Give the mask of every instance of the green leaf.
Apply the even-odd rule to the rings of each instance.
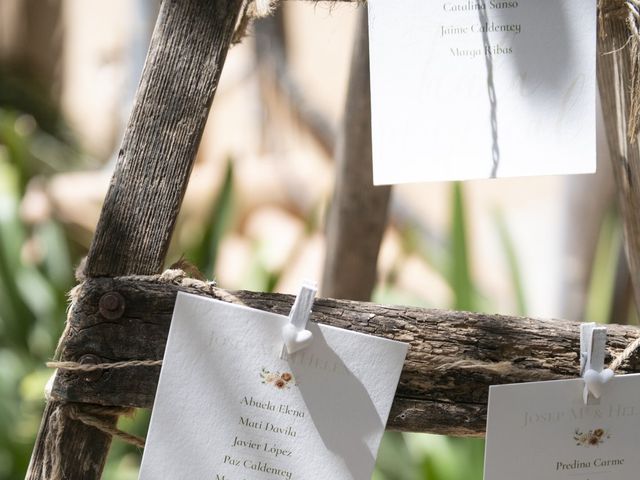
[[[454,303],[453,308],[458,310],[473,311],[475,306],[474,297],[474,288],[471,276],[470,257],[468,250],[467,230],[465,204],[463,188],[461,182],[454,182],[452,189],[452,214],[450,230],[450,284],[454,293]]]
[[[386,432],[383,436],[376,464],[376,474],[379,478],[387,480],[418,480],[417,470],[402,434],[398,432]]]
[[[591,277],[585,312],[585,321],[591,321],[605,323],[609,317],[612,307],[617,262],[619,254],[622,248],[622,235],[621,226],[617,216],[613,211],[609,211],[605,216],[601,229],[593,262]]]
[[[527,304],[525,296],[521,273],[516,251],[515,246],[508,229],[507,224],[502,211],[495,209],[493,218],[506,259],[517,307],[517,314],[522,315],[526,315],[527,311]]]
[[[233,179],[234,175],[232,159],[228,159],[225,177],[210,214],[208,223],[205,228],[205,233],[200,244],[189,252],[188,257],[195,265],[199,267],[207,278],[214,278],[219,247],[223,236],[228,229],[231,223],[233,211]]]

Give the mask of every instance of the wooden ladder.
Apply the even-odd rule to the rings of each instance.
[[[239,16],[243,15],[243,0],[163,0],[142,76],[110,186],[84,269],[84,278],[74,296],[60,350],[62,360],[86,363],[113,362],[136,359],[162,360],[175,295],[182,290],[287,315],[294,298],[288,295],[227,291],[179,278],[159,277],[204,127]],[[578,375],[579,330],[577,322],[532,319],[462,312],[383,306],[348,300],[317,299],[312,320],[411,343],[388,424],[389,429],[468,436],[483,436],[488,385],[572,377]],[[76,419],[71,413],[93,405],[151,408],[160,368],[151,366],[81,374],[59,371],[47,403],[26,479],[45,480],[52,478],[52,462],[58,458],[60,477],[67,480],[100,479],[112,437]],[[629,79],[634,67],[630,48],[622,48],[630,34],[623,16],[605,17],[599,43],[600,52],[613,52],[598,57],[598,78],[607,124],[607,134],[624,218],[626,246],[636,299],[640,299],[640,166],[638,144],[629,142],[626,133],[629,99]],[[344,145],[339,149],[337,189],[334,201],[347,206],[330,220],[329,249],[338,251],[327,262],[328,275],[339,275],[340,252],[360,228],[373,232],[363,256],[377,255],[386,217],[380,213],[375,227],[354,224],[347,207],[352,201],[374,202],[380,212],[386,212],[389,191],[344,181],[349,171],[370,171],[370,129],[362,130],[362,114],[369,117],[368,75],[355,75],[368,69],[366,27],[358,37],[347,104]],[[612,325],[609,331],[609,356],[619,353],[640,331],[636,328]],[[624,0],[599,0],[603,12],[624,6]],[[376,268],[371,262],[361,261],[349,275]],[[634,358],[620,369],[624,372],[639,371],[640,361]],[[365,297],[371,286],[354,293],[351,298]],[[118,417],[105,415],[102,419],[115,425]]]

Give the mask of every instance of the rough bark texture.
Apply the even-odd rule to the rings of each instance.
[[[92,276],[111,276],[127,273],[155,273],[162,268],[172,231],[240,9],[241,0],[164,0],[158,19],[133,109],[120,152],[116,168],[87,261],[85,274]],[[91,480],[100,478],[111,441],[110,437],[56,412],[61,405],[50,401],[46,408],[26,479],[31,480],[51,480],[45,460],[45,449],[55,421],[62,432],[57,448],[62,455],[62,478],[66,480]],[[95,330],[86,345],[108,341]]]
[[[352,60],[349,86],[342,129],[338,143],[336,155],[336,182],[327,224],[327,254],[325,259],[322,292],[324,296],[368,301],[376,282],[377,260],[381,242],[387,223],[389,199],[391,190],[389,186],[373,186],[372,171],[371,114],[367,9],[362,7],[359,12],[359,20]]]
[[[88,480],[100,478],[102,473],[111,442],[111,438],[94,428],[88,427],[79,421],[73,420],[65,416],[63,422],[63,428],[62,435],[59,439],[59,444],[62,478],[66,480]],[[26,479],[51,480],[51,459],[46,456],[44,446],[48,436],[55,435],[50,429],[54,415],[58,409],[64,409],[63,403],[55,401],[48,401],[43,416],[43,421],[39,432]]]
[[[598,80],[614,174],[618,189],[618,197],[624,221],[625,245],[635,296],[636,306],[640,301],[640,145],[639,141],[630,142],[627,135],[631,95],[630,80],[633,74],[632,55],[632,42],[628,41],[631,34],[626,22],[627,16],[622,14],[624,2],[609,0],[603,10],[612,12],[604,16],[604,32],[600,32],[599,40],[598,73]]]
[[[85,274],[89,276],[104,276],[134,274],[151,274],[161,270],[177,215],[223,65],[239,11],[241,0],[164,0],[133,108],[118,157],[118,161],[89,253]]]
[[[579,376],[579,327],[577,322],[537,319],[381,305],[345,300],[318,299],[313,307],[312,321],[410,343],[410,347],[388,424],[389,429],[478,437],[484,433],[488,386],[495,384],[548,380]],[[176,294],[180,290],[286,315],[290,310],[294,298],[288,295],[245,292],[229,292],[212,287],[206,290],[185,284],[161,283],[150,278],[93,279],[86,281],[79,290],[72,312],[70,326],[64,339],[63,360],[77,361],[87,354],[95,355],[103,362],[131,360],[155,360],[162,359]],[[62,400],[124,406],[151,407],[154,397],[160,367],[136,367],[106,371],[89,382],[73,372],[60,372],[53,390],[54,397]],[[638,328],[612,325],[609,329],[607,362],[640,334]],[[121,318],[107,320],[99,311],[100,298],[111,292],[118,292],[125,301]],[[627,373],[640,370],[640,356],[636,356],[621,369]]]

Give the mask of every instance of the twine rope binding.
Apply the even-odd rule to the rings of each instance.
[[[240,43],[246,34],[250,23],[253,19],[262,18],[269,16],[277,6],[280,0],[245,0],[241,8],[240,14],[238,18],[232,39],[232,43],[235,44]]]
[[[120,369],[134,367],[145,367],[162,366],[162,360],[133,360],[129,361],[122,361],[110,363],[89,364],[69,361],[54,361],[46,363],[46,367],[68,371],[83,372],[91,372],[103,370],[107,370]]]
[[[613,360],[609,365],[609,369],[615,372],[621,365],[635,354],[640,348],[640,337],[638,337],[626,347],[624,351]]]
[[[62,453],[60,448],[64,431],[65,417],[75,420],[100,431],[111,437],[115,437],[140,448],[144,448],[145,438],[122,431],[115,426],[119,416],[131,416],[134,412],[134,408],[122,407],[110,407],[86,404],[63,403],[56,405],[55,410],[51,415],[50,428],[51,434],[47,436],[47,440],[44,451],[42,477],[51,480],[63,480]]]
[[[266,17],[272,14],[279,4],[281,0],[245,0],[241,8],[232,39],[232,43],[235,44],[240,43],[247,33],[247,31],[252,20]],[[352,0],[352,3],[360,5],[365,4],[367,0]]]
[[[145,438],[128,433],[114,426],[109,422],[101,419],[101,417],[109,417],[130,416],[136,411],[132,408],[122,407],[111,407],[95,405],[81,404],[67,404],[65,409],[68,417],[93,427],[112,437],[116,437],[125,442],[136,446],[143,449],[145,445]]]

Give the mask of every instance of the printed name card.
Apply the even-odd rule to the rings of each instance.
[[[287,317],[191,295],[178,293],[140,473],[141,480],[178,479],[243,480],[258,479],[316,480],[341,479],[365,480],[371,478],[379,445],[389,413],[408,347],[402,343],[317,324],[307,326],[314,335],[310,346],[281,360],[282,327],[290,321]]]
[[[566,0],[369,0],[373,154],[374,184],[595,172],[595,129],[596,1]]]
[[[604,387],[604,392],[599,400],[590,398],[586,406],[583,400],[584,380],[576,379],[490,387],[485,458],[485,480],[637,480],[640,467],[640,374],[613,377]]]

